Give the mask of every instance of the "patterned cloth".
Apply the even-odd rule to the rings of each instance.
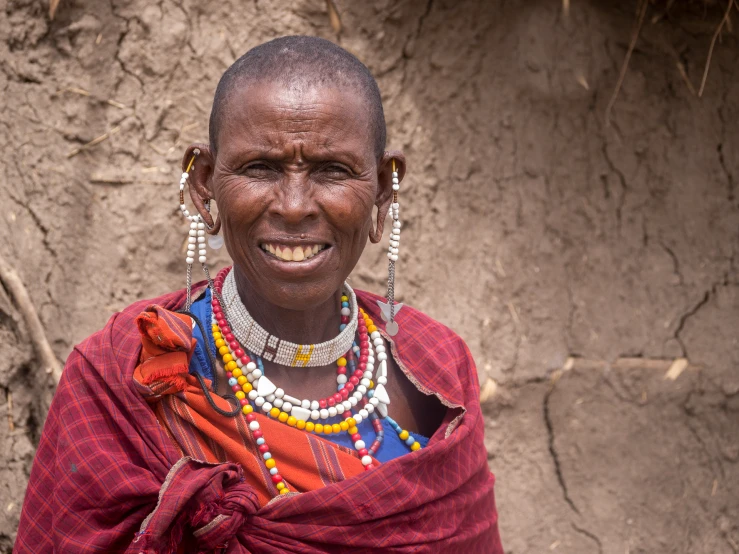
[[[150,301],[137,302],[111,319],[104,329],[78,345],[69,357],[42,434],[23,508],[14,552],[134,553],[215,552],[235,553],[410,552],[464,552],[502,554],[493,490],[494,478],[488,469],[476,372],[470,354],[461,339],[445,327],[407,306],[396,316],[401,330],[394,338],[393,351],[402,368],[421,391],[437,393],[450,410],[426,448],[322,488],[299,494],[286,495],[260,507],[259,493],[245,477],[241,464],[230,462],[216,463],[184,457],[141,394],[133,376],[142,352],[141,337],[134,320],[150,305],[161,311],[177,309],[184,301],[183,290]],[[377,323],[381,321],[374,294],[358,293],[359,303]],[[179,360],[169,359],[168,367],[188,366],[173,342],[174,350],[160,353],[181,355]],[[164,371],[157,377],[178,388],[177,377]]]

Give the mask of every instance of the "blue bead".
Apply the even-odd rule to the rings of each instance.
[[[261,445],[265,443],[265,439],[262,437],[260,437],[256,442],[257,445]]]
[[[349,307],[349,303],[347,302],[342,302],[342,307]]]
[[[232,378],[229,379],[228,384],[233,387],[233,386],[238,384],[238,383],[237,379],[232,377]]]
[[[342,331],[346,328],[346,324],[341,323],[339,327],[340,331]]]
[[[408,446],[410,446],[416,442],[414,437],[411,435],[409,435],[405,442]]]
[[[337,386],[337,390],[340,391],[345,388],[345,384],[340,384]]]
[[[267,452],[263,454],[264,461],[265,460],[267,460],[271,458],[272,456],[270,452]]]
[[[270,474],[272,475],[276,475],[278,473],[278,469],[275,467],[274,467],[270,469]]]

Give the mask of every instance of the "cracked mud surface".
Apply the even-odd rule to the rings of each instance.
[[[739,376],[739,197],[739,52],[736,35],[725,33],[716,47],[704,97],[693,96],[675,67],[678,60],[696,85],[722,5],[681,12],[645,25],[608,128],[602,119],[628,43],[636,4],[590,0],[574,3],[565,19],[558,1],[409,0],[356,3],[336,0],[345,27],[338,41],[368,64],[383,91],[391,145],[405,149],[410,169],[403,193],[406,222],[405,256],[398,270],[397,296],[451,326],[465,338],[477,360],[481,381],[492,378],[501,385],[487,409],[490,464],[496,474],[501,533],[509,553],[738,552]],[[281,34],[315,34],[333,39],[323,0],[219,2],[119,0],[95,3],[62,0],[54,23],[48,21],[45,4],[35,0],[0,0],[0,127],[3,213],[0,219],[0,252],[21,274],[59,358],[129,302],[182,287],[184,230],[176,205],[177,166],[186,143],[205,139],[212,92],[223,69],[248,48]],[[42,422],[34,356],[17,311],[0,286],[0,552],[10,551],[30,464]],[[354,285],[381,293],[385,278],[383,248],[369,246],[353,278]],[[676,381],[667,380],[651,361],[686,356],[692,364]],[[552,384],[550,377],[572,355],[580,361]],[[643,358],[644,364],[618,365],[622,357]],[[108,137],[92,147],[83,146],[106,133]]]

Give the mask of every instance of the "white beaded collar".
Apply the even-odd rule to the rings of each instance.
[[[358,306],[356,296],[353,290],[346,282],[344,288],[349,299],[350,309],[349,321],[337,337],[326,342],[313,345],[301,345],[282,340],[263,329],[251,316],[242,302],[238,293],[233,270],[227,276],[223,284],[222,295],[224,306],[232,332],[244,348],[268,361],[285,366],[294,367],[316,367],[332,364],[351,349],[355,337],[357,326]]]

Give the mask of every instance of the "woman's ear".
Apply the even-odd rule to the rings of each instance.
[[[406,162],[405,157],[401,151],[393,150],[384,153],[378,165],[378,189],[375,204],[378,208],[376,225],[373,231],[371,228],[369,238],[372,243],[378,243],[382,238],[385,219],[393,200],[392,175],[393,171],[397,171],[399,180],[402,182],[406,171]]]
[[[213,186],[214,157],[208,145],[200,143],[194,143],[188,147],[182,160],[183,171],[186,171],[194,156],[194,161],[189,173],[189,192],[193,203],[206,224],[209,234],[217,234],[220,227],[220,219],[218,218],[214,221],[208,207],[210,200],[214,199]]]

